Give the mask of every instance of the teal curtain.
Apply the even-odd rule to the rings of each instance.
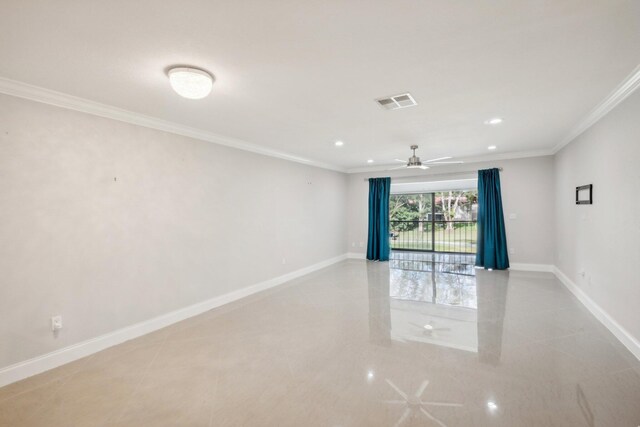
[[[500,176],[499,169],[478,170],[478,202],[477,237],[476,266],[483,267],[489,269],[503,270],[509,268],[509,263],[505,228],[501,196]]]
[[[369,201],[368,234],[367,259],[372,260],[387,261],[389,258],[390,247],[389,246],[389,202],[391,179],[387,177],[385,178],[373,178],[369,179]]]

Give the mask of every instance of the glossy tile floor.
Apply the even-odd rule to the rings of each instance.
[[[572,297],[551,274],[474,270],[470,257],[396,253],[389,263],[346,261],[295,281],[35,377],[0,389],[0,426],[471,426],[640,426],[640,363]]]

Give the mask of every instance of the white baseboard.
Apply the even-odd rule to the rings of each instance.
[[[554,265],[539,264],[519,263],[510,263],[510,270],[517,271],[545,272],[549,272],[554,273]]]
[[[4,386],[74,361],[113,346],[149,333],[215,308],[279,285],[349,258],[347,253],[286,274],[180,309],[106,334],[0,369],[0,387]]]
[[[558,268],[554,266],[554,274],[575,297],[620,341],[639,361],[640,359],[640,342],[595,302],[567,276]]]
[[[346,259],[365,259],[365,253],[347,253],[254,285],[201,302],[116,331],[94,338],[0,369],[0,387],[21,380],[82,358],[110,347],[141,336],[223,305],[279,285]],[[588,296],[560,270],[554,266],[538,264],[517,264],[512,264],[511,269],[517,271],[534,271],[553,272],[575,297],[640,360],[640,342],[636,339]]]
[[[518,263],[511,263],[510,270],[517,271],[545,272],[553,273],[554,269],[554,265],[540,264]],[[366,254],[364,253],[350,252],[346,254],[348,259],[366,259]]]

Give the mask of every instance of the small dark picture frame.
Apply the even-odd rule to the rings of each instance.
[[[593,184],[576,187],[576,205],[583,204],[593,204],[592,194],[593,192]]]

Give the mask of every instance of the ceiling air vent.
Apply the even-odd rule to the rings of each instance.
[[[376,101],[380,106],[386,110],[394,110],[414,106],[418,104],[408,92],[403,94],[396,95],[386,98],[376,99]]]

